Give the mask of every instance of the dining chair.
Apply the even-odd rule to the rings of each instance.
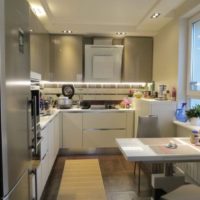
[[[158,117],[155,115],[149,115],[147,116],[139,116],[138,119],[138,124],[137,133],[136,137],[139,138],[155,138],[160,137],[160,132],[158,126]],[[140,193],[140,185],[141,167],[141,163],[139,162],[135,162],[134,165],[134,177],[136,174],[136,170],[138,164],[138,193]]]

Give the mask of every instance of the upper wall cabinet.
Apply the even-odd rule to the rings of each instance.
[[[30,63],[31,71],[33,71],[41,74],[43,80],[49,80],[49,35],[45,28],[44,27],[34,14],[33,14],[31,10],[30,11],[30,28],[28,29],[32,30],[31,34],[30,35]]]
[[[126,82],[148,82],[152,81],[152,74],[153,54],[153,38],[149,37],[128,37],[124,39],[124,60],[123,77],[123,81]]]
[[[42,75],[42,79],[45,80],[49,80],[49,35],[47,34],[31,34],[30,37],[30,53],[31,71],[33,71],[39,73]]]
[[[82,81],[83,61],[83,46],[82,37],[80,36],[65,36],[53,35],[51,36],[50,37],[50,62],[51,80],[56,81]]]

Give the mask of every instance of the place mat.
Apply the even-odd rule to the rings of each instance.
[[[197,155],[199,154],[200,156],[200,152],[194,149],[187,145],[177,145],[179,146],[175,149],[172,149],[168,148],[163,145],[161,146],[150,146],[150,147],[156,154],[160,154],[165,155],[163,154],[167,155],[166,154],[174,155],[172,154],[177,155],[175,154],[180,155]]]
[[[172,138],[139,138],[140,141],[145,145],[156,145],[154,146],[159,145],[167,144],[171,141],[175,141],[175,143],[179,145],[180,144],[181,144],[179,141],[175,140]]]
[[[58,195],[57,200],[106,200],[106,196],[102,178],[99,163],[97,159],[81,159],[79,160],[67,160],[66,159],[64,168],[61,182]]]

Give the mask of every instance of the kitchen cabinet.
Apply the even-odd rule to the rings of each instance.
[[[42,177],[41,175],[42,179],[41,190],[43,191],[45,187],[47,181],[50,173],[50,169],[51,171],[49,164],[49,156],[50,158],[49,153],[48,151],[46,155],[45,155],[41,161],[41,173]]]
[[[174,137],[175,135],[175,128],[173,122],[174,117],[176,109],[177,103],[174,101],[160,101],[152,99],[136,99],[135,102],[135,136],[137,136],[138,118],[139,116],[143,117],[142,116],[154,115],[158,117],[158,122],[160,134],[160,137]]]
[[[82,113],[70,112],[66,112],[64,113],[63,114],[63,148],[81,148],[82,146]]]
[[[60,127],[60,116],[59,114],[54,118],[53,123],[54,121],[54,159],[56,158],[60,147],[60,130],[61,132]]]
[[[32,30],[30,33],[30,63],[31,71],[37,72],[38,73],[42,75],[42,79],[45,80],[49,80],[49,35],[45,28],[44,27],[32,11],[30,9],[30,16],[29,14],[30,20],[29,18],[30,24],[30,30]]]
[[[32,199],[35,199],[40,200],[42,195],[43,188],[42,187],[42,167],[41,162],[39,165],[39,161],[33,161],[32,164],[32,170],[33,168],[36,173],[33,174],[32,179]],[[36,190],[37,192],[37,199],[36,196]],[[37,181],[37,185],[36,183],[35,181]]]
[[[45,80],[49,80],[50,71],[49,62],[49,35],[47,34],[34,33],[30,34],[30,61],[31,71],[37,72],[38,73],[42,75],[42,79]]]
[[[49,122],[48,127],[48,144],[49,160],[49,164],[50,172],[53,165],[55,159],[54,152],[54,141],[55,143],[54,138],[54,122],[53,120]]]
[[[37,177],[37,194],[38,200],[41,199],[42,194],[43,190],[42,177],[42,165],[39,165],[37,169],[36,175]]]
[[[123,77],[123,82],[151,82],[152,80],[152,75],[153,55],[153,38],[151,37],[126,37],[124,40],[124,56]]]
[[[51,36],[50,37],[50,62],[51,80],[56,81],[77,81],[75,80],[82,81],[78,79],[80,78],[78,77],[82,77],[83,65],[83,54],[82,37],[80,36],[67,36],[53,35]]]
[[[87,148],[110,147],[116,147],[115,138],[133,137],[133,124],[134,114],[133,112],[119,111],[112,112],[106,111],[105,112],[101,111],[94,111],[90,112],[84,112],[80,113],[74,112],[63,112],[63,148]]]
[[[37,184],[38,200],[40,199],[43,191],[47,182],[49,176],[54,163],[57,156],[58,151],[60,147],[60,119],[59,121],[60,115],[58,114],[41,130],[41,136],[42,138],[40,152],[40,164],[38,168],[37,169]]]
[[[123,111],[115,112],[109,112],[105,111],[107,112],[99,112],[83,113],[83,147],[86,148],[110,147],[117,147],[115,139],[117,138],[121,138],[132,137],[133,135],[133,112],[121,112]]]

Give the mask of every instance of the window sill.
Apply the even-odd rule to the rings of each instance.
[[[195,130],[200,131],[200,126],[196,126],[192,125],[188,122],[182,122],[175,120],[174,119],[173,123],[178,126],[180,126],[192,131],[193,130]]]

